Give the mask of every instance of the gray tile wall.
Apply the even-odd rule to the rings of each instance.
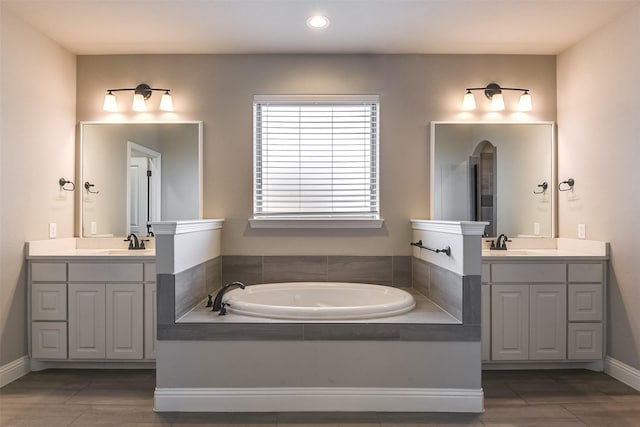
[[[222,260],[218,257],[179,273],[175,275],[165,275],[173,278],[175,309],[175,318],[178,318],[194,307],[194,305],[205,298],[207,294],[211,294],[221,287],[222,283]]]
[[[240,281],[247,285],[266,283],[309,281],[322,282],[326,281],[355,282],[377,284],[400,287],[411,287],[411,256],[254,256],[222,256],[222,283],[229,283],[235,281]]]
[[[413,287],[466,325],[480,325],[480,308],[481,304],[480,291],[481,277],[477,275],[462,276],[417,258],[412,258]]]

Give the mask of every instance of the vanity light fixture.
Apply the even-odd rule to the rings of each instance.
[[[525,88],[504,88],[496,83],[490,83],[485,87],[467,88],[463,101],[462,109],[468,111],[477,108],[473,91],[484,90],[485,97],[491,101],[491,111],[501,111],[505,109],[505,106],[502,91],[519,91],[523,92],[520,98],[518,109],[520,111],[532,111],[532,103],[530,90]]]
[[[154,91],[164,91],[161,100],[159,108],[163,111],[173,111],[173,107],[172,98],[170,93],[170,89],[158,88],[152,88],[143,82],[134,88],[130,88],[108,89],[104,99],[103,110],[111,112],[118,112],[116,98],[113,92],[124,91],[134,91],[132,109],[138,112],[142,112],[146,111],[146,100],[149,99]]]
[[[328,18],[326,16],[320,15],[315,15],[310,17],[306,20],[306,22],[307,26],[312,29],[317,30],[319,30],[324,29],[328,27],[330,22]]]

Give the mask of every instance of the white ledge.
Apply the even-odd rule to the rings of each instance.
[[[153,231],[155,235],[176,235],[222,228],[223,219],[204,219],[202,220],[168,221],[155,222],[151,223]]]
[[[477,235],[481,236],[484,234],[485,226],[489,224],[488,222],[460,221],[423,220],[415,219],[411,219],[412,227],[413,229],[446,233],[462,235]]]
[[[303,229],[370,229],[381,228],[383,224],[384,219],[362,218],[250,218],[249,223],[252,228],[269,228],[274,229],[278,228]]]

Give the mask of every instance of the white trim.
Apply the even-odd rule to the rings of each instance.
[[[351,229],[374,228],[381,228],[383,224],[384,219],[371,219],[367,218],[357,219],[353,218],[349,219],[341,218],[306,218],[302,217],[298,218],[266,218],[250,218],[249,223],[252,228],[282,228],[309,229]]]
[[[176,235],[222,228],[222,225],[225,219],[205,219],[201,220],[170,221],[152,222],[153,231],[155,235]]]
[[[609,356],[605,357],[605,373],[631,387],[640,391],[640,370],[630,366]]]
[[[379,103],[380,95],[376,94],[350,95],[302,95],[299,94],[295,95],[254,95],[253,102],[256,103],[269,103],[273,104],[280,103],[289,103],[293,102],[302,104],[303,103],[307,103],[311,104],[318,103],[343,102],[345,103],[352,102],[360,104],[365,103]]]
[[[22,357],[0,367],[0,388],[22,377],[30,372],[30,361],[27,355]]]
[[[423,220],[411,219],[412,228],[419,230],[430,231],[453,234],[464,235],[475,235],[482,236],[484,232],[485,226],[489,224],[488,222],[460,221]]]
[[[299,411],[376,411],[429,412],[462,412],[479,413],[483,412],[483,389],[389,388],[336,388],[310,387],[292,388],[155,388],[155,410],[159,412],[177,411],[184,412],[276,412]]]

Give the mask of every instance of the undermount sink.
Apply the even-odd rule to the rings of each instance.
[[[524,250],[483,250],[482,252],[482,256],[520,256],[529,255],[528,251]]]
[[[110,255],[134,255],[147,256],[156,254],[154,249],[138,249],[134,250],[124,249],[109,249],[104,251]]]

